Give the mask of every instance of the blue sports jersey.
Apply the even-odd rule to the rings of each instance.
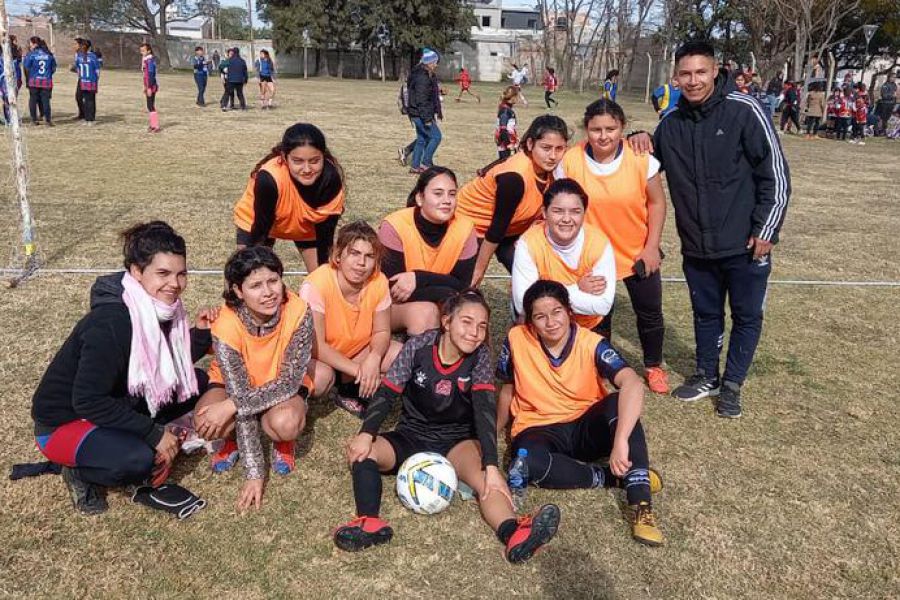
[[[47,51],[41,48],[37,48],[26,55],[23,65],[28,75],[28,86],[40,88],[52,88],[53,82],[53,75],[56,69],[56,61],[54,56]]]
[[[676,108],[681,95],[680,88],[674,88],[669,84],[665,84],[655,89],[652,95],[656,102],[655,102],[660,119],[662,119]]]
[[[617,97],[618,84],[617,82],[607,81],[604,84],[604,93],[605,97],[615,102]]]
[[[195,75],[199,75],[204,77],[208,76],[209,72],[210,62],[205,55],[201,56],[195,55],[192,60],[192,64]]]
[[[100,62],[93,52],[89,51],[85,53],[77,53],[75,59],[75,66],[80,84],[86,84],[90,87],[96,87],[99,81],[99,73],[101,66]]]
[[[256,61],[255,66],[257,71],[260,76],[271,77],[274,75],[274,65],[272,59],[260,59]]]

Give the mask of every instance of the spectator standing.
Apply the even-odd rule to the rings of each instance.
[[[502,94],[498,108],[497,121],[495,132],[495,141],[497,145],[498,155],[498,159],[504,159],[509,157],[518,147],[517,121],[514,106],[517,101],[518,95],[515,86],[508,86]]]
[[[880,87],[880,96],[876,111],[878,116],[879,122],[876,132],[876,135],[886,132],[887,124],[893,112],[897,102],[898,92],[898,86],[896,82],[896,77],[894,72],[890,72],[887,76],[887,81]]]
[[[768,83],[765,92],[767,100],[769,117],[772,120],[776,111],[783,88],[783,74],[779,71]]]
[[[783,102],[780,128],[779,133],[785,133],[783,132],[791,133],[790,125],[793,123],[798,134],[800,133],[799,115],[800,103],[800,93],[797,85],[790,81],[785,82],[784,100]]]
[[[212,59],[213,69],[217,71],[219,70],[219,66],[221,61],[221,58],[219,53],[218,50],[214,50],[214,51],[211,58]]]
[[[619,72],[616,68],[607,73],[603,86],[603,98],[614,101],[616,101],[618,89],[618,80]]]
[[[244,87],[249,80],[248,69],[246,62],[240,55],[239,48],[235,47],[230,50],[230,57],[227,62],[226,85],[226,91],[228,108],[234,109],[235,93],[240,105],[240,110],[246,110],[246,102],[244,94]],[[222,110],[227,110],[224,106]]]
[[[812,83],[804,104],[806,135],[806,139],[816,139],[821,120],[825,113],[826,107],[826,102],[824,90],[824,83]]]
[[[791,189],[789,170],[775,131],[758,101],[736,92],[725,72],[717,72],[714,51],[710,43],[695,41],[684,44],[675,54],[676,76],[683,91],[678,110],[661,121],[655,132],[654,149],[667,179],[682,248],[684,270],[692,302],[696,347],[696,372],[672,393],[685,402],[718,395],[716,413],[723,418],[741,417],[741,387],[749,370],[761,333],[768,278],[772,268],[771,252],[784,220]],[[732,324],[724,373],[720,377],[719,362],[725,331],[725,299],[730,304]]]
[[[413,152],[410,173],[417,174],[422,172],[433,165],[433,157],[442,139],[442,135],[436,119],[443,119],[440,98],[440,84],[435,74],[440,57],[437,52],[429,48],[424,48],[419,64],[411,70],[407,83],[408,96],[407,103],[407,113],[416,131],[416,144]]]

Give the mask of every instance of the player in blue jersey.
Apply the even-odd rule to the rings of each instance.
[[[78,47],[74,65],[78,78],[78,87],[76,98],[80,98],[79,107],[79,112],[87,125],[94,125],[96,118],[96,96],[98,91],[99,75],[101,64],[97,56],[91,49],[91,44],[89,40],[79,38]]]
[[[207,85],[211,64],[210,60],[206,57],[204,48],[198,45],[195,49],[195,53],[192,59],[192,63],[194,78],[197,88],[197,94],[196,105],[202,107],[206,105],[204,96]]]
[[[29,51],[22,64],[27,77],[27,84],[30,93],[29,109],[32,122],[35,126],[40,123],[38,119],[38,107],[48,126],[53,126],[50,102],[53,85],[53,76],[57,66],[55,58],[43,40],[35,35],[29,39]]]
[[[651,98],[654,108],[657,112],[660,120],[676,109],[679,100],[681,96],[681,91],[674,79],[672,82],[668,82],[657,88],[654,91]]]
[[[273,108],[273,100],[275,93],[275,83],[274,79],[275,71],[275,67],[274,62],[267,50],[260,50],[258,61],[255,61],[255,69],[258,73],[259,81],[260,97],[261,109],[269,109]]]

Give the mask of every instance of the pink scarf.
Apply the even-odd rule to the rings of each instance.
[[[123,300],[128,309],[132,326],[132,334],[128,374],[128,389],[130,394],[145,397],[151,417],[155,416],[161,407],[174,402],[183,402],[198,393],[198,384],[191,359],[189,326],[187,313],[180,299],[170,306],[151,297],[127,271],[122,278]],[[172,325],[168,337],[164,335],[160,323],[172,321]]]

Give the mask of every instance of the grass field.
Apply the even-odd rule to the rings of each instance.
[[[14,597],[355,597],[746,598],[900,598],[900,451],[894,382],[900,343],[900,288],[771,286],[764,335],[745,392],[745,417],[736,423],[716,418],[709,404],[682,405],[670,398],[648,395],[644,420],[653,462],[667,482],[655,503],[669,544],[656,550],[634,544],[620,515],[621,498],[608,492],[531,490],[529,502],[557,501],[563,511],[563,527],[549,549],[524,566],[509,566],[473,503],[456,503],[439,517],[418,517],[400,507],[387,480],[384,509],[396,532],[393,544],[357,555],[342,554],[331,543],[330,530],[353,514],[353,502],[341,447],[359,424],[347,414],[314,404],[294,475],[270,480],[262,511],[239,517],[233,508],[242,473],[214,476],[199,456],[181,460],[174,477],[209,501],[209,507],[184,523],[130,504],[124,494],[110,494],[111,511],[99,518],[75,517],[61,481],[47,477],[0,484],[0,595]],[[74,78],[62,72],[53,97],[57,128],[28,128],[31,189],[40,253],[47,267],[116,267],[121,259],[115,232],[138,220],[163,217],[187,238],[192,268],[220,268],[234,245],[231,207],[243,190],[249,170],[295,120],[311,121],[322,127],[348,175],[348,218],[377,219],[402,204],[414,181],[394,160],[396,147],[411,138],[411,127],[395,110],[393,83],[282,80],[275,112],[222,113],[215,107],[195,108],[190,75],[161,75],[158,101],[163,133],[147,136],[139,73],[105,72],[98,101],[99,124],[91,129],[72,122]],[[876,140],[863,147],[791,137],[783,139],[795,187],[772,279],[899,280],[898,145]],[[92,276],[46,274],[17,289],[0,288],[0,467],[37,459],[29,413],[31,394],[48,361],[86,308]],[[463,182],[495,156],[492,140],[496,86],[478,85],[485,102],[448,103],[437,161],[455,169]],[[665,285],[666,357],[676,382],[693,369],[693,339],[688,294],[683,283]],[[1,256],[18,257],[17,218],[10,171],[2,160]],[[626,297],[617,313],[616,342],[637,365],[637,337]],[[194,276],[185,299],[191,309],[218,301],[221,285],[219,278]],[[486,284],[496,310],[492,334],[496,343],[507,323],[504,280]],[[588,97],[562,92],[559,112],[573,128]],[[666,227],[664,275],[681,275],[672,220]],[[646,105],[625,100],[634,128],[652,129],[655,117]],[[539,114],[540,89],[528,89],[532,106],[517,109],[523,124]],[[302,266],[292,245],[280,244],[279,250],[291,269]],[[208,99],[216,100],[221,87],[212,79]]]

